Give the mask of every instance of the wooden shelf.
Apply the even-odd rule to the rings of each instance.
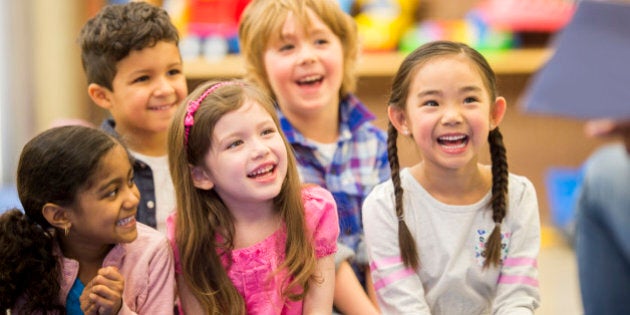
[[[505,51],[485,52],[484,55],[497,75],[506,74],[530,74],[538,70],[547,60],[551,55],[551,50],[542,48],[534,49],[517,49]],[[202,58],[191,59],[184,62],[184,70],[185,74],[188,79],[197,80],[220,78],[241,77],[244,73],[244,66],[240,55],[229,55],[224,58],[217,60],[206,60]],[[385,77],[393,75],[406,55],[402,53],[364,53],[359,59],[357,73],[358,77]]]

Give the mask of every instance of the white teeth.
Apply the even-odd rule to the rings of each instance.
[[[130,222],[136,218],[134,216],[130,216],[130,217],[117,221],[116,225],[121,226],[128,224]]]
[[[266,167],[253,172],[249,174],[247,175],[251,177],[252,177],[264,174],[269,172],[272,171],[273,167],[273,165],[270,165]]]
[[[299,79],[299,83],[310,83],[315,82],[321,79],[321,76],[317,75],[313,75],[304,78],[300,80]]]
[[[440,140],[445,141],[456,141],[465,139],[466,136],[464,135],[458,135],[456,136],[444,136],[439,138]]]

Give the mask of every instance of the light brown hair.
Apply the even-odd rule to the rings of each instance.
[[[340,99],[354,91],[356,87],[355,67],[359,49],[357,28],[353,19],[341,9],[337,1],[329,0],[252,0],[243,13],[241,19],[239,27],[239,38],[241,51],[245,61],[247,79],[262,87],[267,94],[275,98],[273,91],[269,83],[264,65],[264,53],[271,41],[273,36],[281,36],[281,29],[289,12],[294,13],[296,17],[305,27],[309,27],[311,22],[307,14],[307,9],[312,10],[332,31],[339,39],[342,45],[344,66],[342,83],[339,93]]]
[[[410,89],[410,85],[415,73],[425,64],[434,58],[450,55],[463,55],[470,59],[478,69],[491,100],[495,100],[497,96],[496,81],[496,76],[486,60],[479,52],[462,43],[447,41],[436,41],[422,45],[407,56],[401,64],[393,80],[391,94],[387,105],[401,110],[405,110]],[[486,244],[486,259],[483,267],[487,267],[491,264],[496,266],[500,265],[501,235],[500,223],[506,215],[508,184],[508,168],[505,148],[499,128],[495,127],[488,135],[492,166],[492,218],[496,224]],[[404,212],[402,200],[403,191],[399,174],[400,168],[397,152],[397,140],[398,132],[390,121],[388,128],[388,155],[395,196],[395,210],[398,218],[404,218]],[[418,252],[413,238],[404,220],[400,219],[398,237],[403,261],[406,267],[418,268],[420,264]]]
[[[168,144],[169,150],[169,165],[176,192],[177,203],[176,242],[181,257],[182,271],[186,282],[197,299],[209,314],[245,314],[245,305],[243,300],[232,283],[219,257],[223,253],[229,254],[233,248],[234,232],[234,225],[229,211],[215,190],[207,191],[194,187],[189,166],[203,166],[205,157],[212,145],[212,137],[215,125],[226,114],[238,109],[248,100],[261,105],[271,116],[279,131],[280,127],[271,99],[257,88],[250,84],[240,81],[230,81],[234,84],[224,84],[218,87],[203,99],[194,115],[194,125],[189,129],[188,140],[185,140],[186,128],[184,122],[189,102],[197,99],[218,82],[206,82],[197,87],[186,99],[183,106],[179,107],[169,130]],[[314,249],[309,237],[305,234],[306,228],[301,192],[301,184],[294,156],[284,135],[280,133],[287,150],[288,165],[286,177],[282,185],[280,193],[274,199],[274,205],[285,224],[287,232],[287,240],[285,246],[285,259],[279,270],[286,269],[291,278],[282,293],[291,300],[301,300],[309,289],[309,280],[315,279],[316,259]],[[217,235],[221,236],[222,242],[218,242]]]

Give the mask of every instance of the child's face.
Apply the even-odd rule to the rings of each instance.
[[[339,91],[342,83],[343,73],[343,50],[340,40],[323,21],[309,9],[308,15],[312,24],[306,30],[294,14],[289,13],[281,29],[281,38],[271,38],[263,57],[265,68],[269,82],[281,110],[289,117],[294,115],[303,116],[325,110],[336,110],[339,100]]]
[[[97,170],[92,177],[91,181],[92,185],[86,189],[79,189],[77,199],[69,213],[72,225],[70,239],[76,242],[83,242],[93,246],[99,246],[117,243],[128,243],[136,239],[137,235],[135,216],[140,197],[140,193],[133,181],[133,170],[126,152],[121,145],[116,145],[102,157]]]
[[[117,64],[117,72],[112,83],[113,91],[107,91],[109,99],[108,108],[116,122],[116,130],[123,133],[128,132],[151,134],[166,132],[178,105],[187,96],[187,84],[182,69],[182,63],[178,48],[174,43],[162,41],[151,47],[147,47],[138,51],[134,50]]]
[[[436,57],[419,66],[412,79],[407,100],[405,113],[397,116],[402,120],[401,125],[409,130],[426,163],[452,169],[456,169],[469,165],[476,165],[479,150],[486,144],[489,131],[500,122],[503,112],[495,109],[505,108],[505,102],[501,97],[490,101],[490,96],[479,71],[468,57],[449,55],[444,57]]]
[[[214,188],[227,206],[231,209],[237,209],[247,205],[271,202],[279,193],[287,173],[287,149],[281,137],[280,133],[270,114],[258,103],[247,100],[240,108],[226,114],[219,119],[214,129],[211,148],[205,157],[205,168],[193,167],[193,179],[196,172],[202,172],[209,185],[199,188],[208,189]]]

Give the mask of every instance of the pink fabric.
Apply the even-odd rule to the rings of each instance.
[[[514,258],[508,258],[504,260],[503,265],[504,267],[523,266],[530,266],[537,267],[537,262],[536,258],[522,257],[516,257]]]
[[[113,247],[103,261],[103,267],[116,266],[124,278],[123,305],[117,315],[138,314],[172,314],[175,298],[175,281],[173,263],[173,257],[167,241],[163,234],[152,228],[137,222],[138,237],[130,243],[118,244]],[[59,302],[64,305],[68,294],[79,272],[79,261],[62,256],[57,244],[54,251],[61,257],[62,276]],[[11,313],[19,314],[19,308],[14,308]]]
[[[510,275],[501,275],[498,280],[499,285],[500,284],[526,284],[531,286],[538,287],[539,283],[537,279],[533,277],[526,276]]]
[[[244,298],[248,314],[302,314],[302,301],[294,302],[283,298],[281,291],[287,273],[283,271],[273,274],[279,265],[283,262],[285,254],[286,230],[283,226],[263,241],[247,248],[236,249],[232,253],[232,264],[227,274],[239,292]],[[302,196],[304,203],[306,223],[313,240],[316,254],[318,258],[336,253],[336,242],[339,232],[336,204],[330,192],[318,186],[310,186],[303,189]],[[175,213],[167,221],[167,233],[175,254],[176,272],[181,274],[181,263],[179,253],[175,243]],[[222,256],[223,265],[227,266],[228,257]]]

